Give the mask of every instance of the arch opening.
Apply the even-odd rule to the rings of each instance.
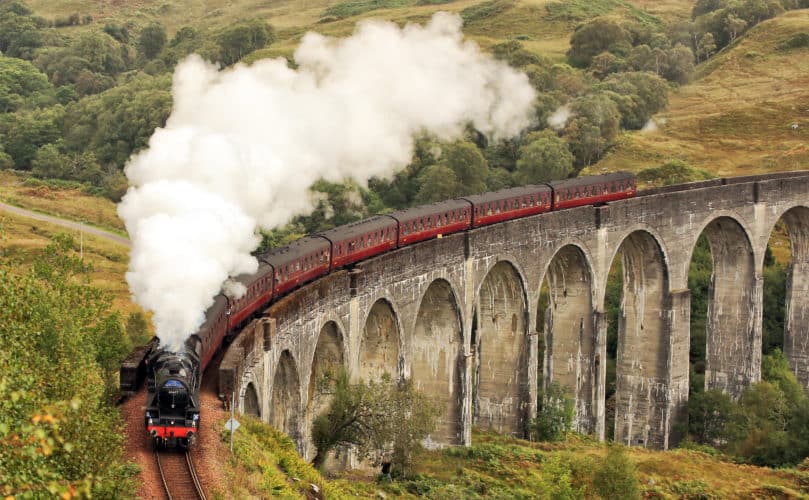
[[[307,412],[313,419],[326,409],[332,401],[338,375],[341,369],[345,366],[342,345],[342,336],[335,322],[331,321],[323,326],[319,334],[312,364],[312,371],[309,378]]]
[[[386,372],[396,381],[402,376],[400,350],[400,334],[396,317],[392,307],[386,300],[380,299],[374,303],[369,314],[364,327],[359,360],[359,379],[367,381],[380,380]]]
[[[274,378],[269,422],[277,429],[283,431],[297,443],[300,436],[299,416],[301,412],[300,403],[300,384],[294,359],[289,351],[285,350],[281,355],[278,362]]]
[[[645,231],[638,231],[629,235],[621,244],[616,259],[620,256],[622,277],[621,296],[616,341],[616,363],[614,406],[614,439],[625,444],[658,448],[664,448],[667,434],[666,421],[668,392],[667,387],[668,340],[664,321],[666,300],[668,289],[668,276],[662,251],[654,237]]]
[[[572,245],[561,248],[550,262],[540,293],[536,330],[541,333],[540,351],[541,387],[548,389],[552,383],[558,384],[575,401],[575,413],[573,426],[576,431],[587,434],[596,431],[595,412],[598,378],[595,362],[597,343],[592,301],[592,274],[582,250]]]
[[[756,282],[752,247],[744,230],[738,222],[728,217],[719,217],[708,224],[703,231],[708,241],[712,270],[707,295],[705,342],[705,389],[719,389],[737,398],[752,381],[758,380],[760,372],[761,340],[757,334],[756,315],[758,289]],[[699,323],[701,314],[698,308],[692,306],[692,324]],[[692,332],[693,344],[700,342],[699,334]],[[699,258],[697,245],[692,255],[692,262]],[[700,290],[692,289],[692,303],[699,302],[693,297]]]
[[[500,261],[489,271],[482,284],[479,292],[475,333],[476,340],[475,421],[480,427],[514,435],[524,435],[528,394],[527,369],[528,359],[526,331],[526,301],[520,276],[511,264]]]
[[[415,387],[425,393],[442,411],[435,431],[429,436],[429,440],[442,444],[459,444],[463,442],[463,429],[461,421],[462,388],[462,334],[460,316],[456,299],[449,283],[443,280],[437,280],[430,285],[421,302],[417,316],[413,340],[412,377]]]
[[[260,405],[256,389],[252,382],[247,385],[245,390],[243,407],[244,407],[243,413],[249,415],[259,418],[261,417]]]
[[[780,348],[788,360],[790,368],[804,387],[809,387],[809,207],[795,207],[786,212],[776,225],[771,235],[764,262],[763,319],[763,353],[767,355]]]

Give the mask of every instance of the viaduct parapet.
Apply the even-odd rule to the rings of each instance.
[[[788,231],[792,260],[787,275],[785,352],[801,383],[809,384],[809,171],[752,177],[721,179],[645,191],[634,198],[598,207],[584,207],[548,213],[423,242],[359,263],[354,270],[337,272],[308,285],[277,302],[242,331],[225,356],[220,369],[220,386],[223,393],[235,391],[238,410],[259,416],[291,436],[306,459],[315,454],[309,435],[312,419],[329,403],[330,380],[341,366],[347,368],[353,379],[376,379],[386,372],[395,377],[409,378],[445,410],[436,431],[429,438],[435,445],[470,444],[472,425],[522,437],[529,419],[536,415],[538,386],[558,382],[575,397],[575,429],[604,439],[607,353],[606,285],[610,268],[616,260],[622,264],[623,292],[618,330],[614,439],[630,445],[664,449],[676,444],[675,425],[685,406],[689,390],[690,296],[687,277],[692,254],[700,234],[709,239],[713,263],[707,323],[706,388],[719,388],[735,396],[761,376],[763,261],[770,236],[780,220]],[[547,283],[547,299],[540,298],[543,281]]]

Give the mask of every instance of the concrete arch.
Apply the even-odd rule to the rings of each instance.
[[[430,284],[420,302],[413,335],[411,377],[416,388],[425,392],[431,400],[437,404],[442,412],[435,431],[428,437],[431,441],[444,444],[459,444],[463,442],[463,426],[461,421],[462,405],[462,378],[463,344],[461,317],[457,296],[449,282],[439,278]]]
[[[246,386],[243,398],[243,409],[242,413],[250,415],[260,419],[261,417],[261,409],[258,394],[255,385],[251,382]]]
[[[565,388],[575,401],[574,429],[582,433],[592,433],[596,430],[595,420],[600,370],[596,368],[598,341],[594,318],[593,301],[594,292],[592,267],[586,253],[577,245],[565,245],[558,250],[547,267],[543,281],[547,283],[548,305],[544,315],[545,360],[543,371],[543,379],[546,389],[553,381]]]
[[[289,350],[284,350],[277,361],[273,383],[272,398],[270,402],[269,423],[274,427],[290,436],[297,443],[300,436],[300,419],[302,415],[300,400],[300,384],[295,360]]]
[[[706,389],[720,389],[737,398],[750,383],[760,379],[761,347],[761,279],[756,277],[752,243],[747,230],[737,219],[725,216],[720,216],[713,219],[704,226],[703,232],[708,238],[712,257],[713,269],[709,291],[708,305],[705,385]]]
[[[493,269],[504,264],[511,266],[518,277],[522,288],[522,293],[524,297],[528,297],[528,291],[526,285],[528,283],[527,274],[516,257],[509,255],[503,255],[494,260],[487,262],[485,266],[477,271],[477,275],[485,278],[477,283],[475,291],[475,297],[479,297],[486,278],[490,275]]]
[[[743,233],[745,238],[751,243],[755,241],[754,234],[746,220],[735,212],[727,210],[715,211],[710,213],[710,217],[704,219],[701,223],[692,233],[694,238],[693,242],[688,251],[687,262],[690,262],[693,257],[693,253],[698,239],[713,223],[720,219],[731,221],[736,224]]]
[[[366,381],[379,379],[386,373],[390,374],[396,381],[403,375],[402,338],[398,315],[394,311],[392,304],[385,298],[375,300],[365,320],[359,352],[358,378]]]
[[[476,349],[475,406],[475,418],[477,425],[503,433],[522,435],[524,431],[529,392],[527,367],[529,355],[528,350],[526,317],[527,305],[524,281],[515,266],[507,261],[500,261],[489,270],[480,286],[476,302],[477,306],[475,321],[476,330],[473,334]]]
[[[612,264],[616,259],[624,248],[623,246],[632,235],[645,234],[654,241],[655,245],[659,251],[662,265],[665,267],[667,275],[667,282],[670,287],[673,283],[671,257],[671,253],[666,244],[666,239],[659,233],[657,229],[646,224],[634,224],[621,232],[617,239],[610,241],[615,241],[619,243],[611,247],[611,253],[607,253],[607,264],[603,271],[604,275],[602,279],[598,284],[596,296],[598,304],[603,304],[606,291],[608,276]],[[598,274],[594,278],[598,279]]]
[[[623,240],[616,255],[621,255],[623,270],[623,289],[618,330],[618,344],[616,370],[615,429],[615,440],[628,445],[639,445],[660,448],[664,447],[666,432],[665,423],[667,411],[668,387],[668,338],[665,321],[667,299],[669,288],[667,267],[664,254],[658,239],[648,231],[634,231]]]
[[[809,387],[809,208],[802,206],[797,206],[789,209],[780,216],[779,220],[783,220],[789,237],[791,258],[787,269],[785,307],[784,352],[796,377],[805,387]],[[776,229],[774,224],[770,234]]]
[[[312,418],[317,417],[331,402],[337,378],[341,369],[345,369],[345,360],[344,337],[337,323],[329,320],[320,330],[311,366],[312,367],[309,379],[307,402],[307,414]]]

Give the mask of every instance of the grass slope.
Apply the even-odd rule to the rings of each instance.
[[[41,249],[50,244],[53,236],[60,233],[72,234],[76,242],[76,251],[83,250],[84,261],[92,264],[93,270],[90,274],[90,283],[95,286],[112,294],[114,308],[124,314],[142,310],[131,302],[129,290],[124,277],[128,263],[128,249],[120,245],[90,234],[83,234],[83,245],[80,241],[80,235],[60,226],[0,211],[0,259],[17,259],[21,266],[30,265],[34,249]]]
[[[242,426],[235,435],[233,459],[227,463],[225,475],[231,483],[229,490],[235,498],[259,497],[314,498],[316,491],[328,498],[410,498],[423,497],[440,499],[477,498],[556,498],[564,489],[563,482],[569,481],[571,489],[578,493],[570,498],[597,498],[592,480],[607,453],[606,445],[571,435],[563,442],[554,444],[529,442],[487,433],[474,433],[472,447],[425,452],[418,457],[415,478],[379,482],[373,474],[363,476],[356,471],[337,480],[327,480],[298,456],[289,438],[268,426],[249,417],[241,417]],[[634,448],[625,450],[634,467],[645,498],[807,498],[809,474],[793,470],[777,470],[734,464],[699,451],[687,450],[656,452]]]
[[[646,133],[625,133],[609,155],[589,171],[625,169],[635,171],[674,159],[680,159],[695,167],[719,176],[734,176],[809,168],[809,46],[785,50],[781,45],[795,36],[809,32],[809,10],[791,12],[758,25],[733,45],[698,68],[697,80],[670,95],[668,110],[655,117],[659,124],[659,131]]]

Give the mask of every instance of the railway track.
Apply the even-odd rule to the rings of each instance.
[[[169,500],[188,500],[192,499],[207,500],[193,465],[190,453],[168,450],[154,452],[155,457],[166,494]]]

